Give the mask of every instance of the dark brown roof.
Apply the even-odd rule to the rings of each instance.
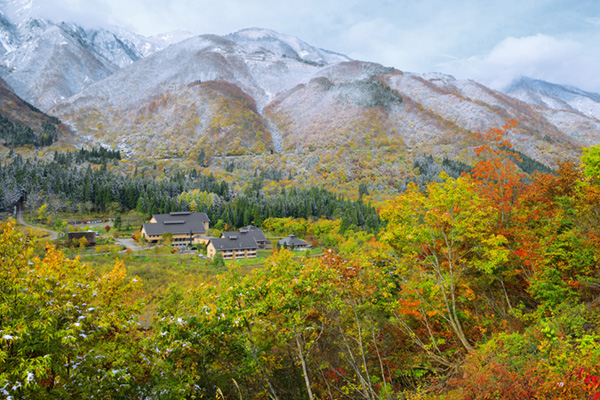
[[[67,235],[67,239],[70,243],[73,239],[77,239],[79,240],[83,237],[85,237],[89,244],[96,244],[96,233],[97,232],[88,230],[89,231],[82,231],[68,232]]]
[[[176,212],[166,214],[156,214],[152,217],[158,222],[154,223],[144,223],[143,227],[147,235],[161,235],[165,232],[175,234],[189,234],[191,230],[192,235],[202,234],[206,233],[204,222],[210,222],[208,216],[204,213]]]

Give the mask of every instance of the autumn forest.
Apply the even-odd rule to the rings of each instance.
[[[89,210],[135,210],[142,214],[183,210],[206,211],[213,222],[232,229],[253,223],[274,234],[294,233],[311,239],[325,250],[319,256],[299,255],[285,249],[275,250],[262,266],[249,270],[230,265],[193,287],[172,284],[159,295],[142,277],[130,274],[126,259],[118,258],[110,268],[99,269],[46,242],[27,237],[11,219],[0,226],[0,395],[14,399],[329,399],[368,400],[439,399],[600,399],[600,146],[585,148],[579,163],[565,161],[554,171],[525,170],[522,158],[507,138],[518,124],[510,119],[505,125],[480,132],[476,137],[475,163],[467,168],[455,165],[427,182],[409,182],[399,196],[372,205],[365,186],[352,201],[321,188],[268,191],[259,173],[243,192],[233,195],[226,182],[191,171],[177,171],[156,181],[141,174],[113,175],[106,167],[121,154],[93,151],[54,156],[54,162],[35,164],[16,158],[0,167],[2,201],[9,203],[19,196],[11,182],[17,178],[47,197],[37,201],[70,200],[72,204],[89,204]],[[90,158],[101,164],[98,168],[67,168]],[[152,301],[152,316],[142,319]]]

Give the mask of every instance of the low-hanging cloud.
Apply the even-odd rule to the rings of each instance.
[[[492,0],[488,2],[465,0],[460,7],[446,0],[426,0],[419,2],[408,0],[373,0],[369,3],[359,0],[307,0],[300,2],[284,0],[259,0],[251,2],[240,0],[173,0],[166,2],[162,0],[33,0],[37,7],[36,14],[56,21],[72,21],[90,27],[118,25],[147,36],[181,29],[197,34],[209,33],[224,34],[248,27],[270,28],[285,34],[294,35],[312,45],[346,54],[353,58],[377,62],[406,71],[419,72],[446,72],[463,79],[473,79],[497,89],[502,88],[519,76],[528,76],[556,83],[573,85],[589,91],[600,91],[600,77],[596,70],[600,57],[599,41],[600,3],[595,0],[581,0],[582,6],[575,9],[568,0],[541,2],[537,0]]]
[[[87,3],[79,0],[63,0],[59,1],[53,0],[47,0],[45,1],[39,1],[35,2],[35,6],[31,11],[32,17],[39,17],[49,19],[55,22],[74,22],[86,27],[99,27],[107,24],[106,15],[110,13],[110,5],[103,1],[96,1]]]
[[[501,41],[486,56],[472,57],[447,63],[440,66],[444,71],[455,75],[461,78],[467,77],[483,83],[495,89],[503,89],[518,77],[525,76],[561,84],[567,84],[593,91],[600,91],[600,81],[595,67],[600,59],[600,53],[595,46],[590,46],[575,40],[567,39],[561,39],[546,35],[539,34],[520,38],[509,37]]]

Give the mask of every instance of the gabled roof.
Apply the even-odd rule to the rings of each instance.
[[[288,247],[295,246],[293,247],[304,246],[308,246],[309,244],[303,240],[296,238],[295,235],[289,235],[289,236],[285,238],[278,241],[279,244],[283,246],[285,243]]]
[[[206,231],[204,223],[210,221],[206,213],[176,212],[173,212],[168,214],[156,214],[152,217],[158,222],[154,223],[144,223],[143,227],[147,235],[161,235],[165,232],[175,234],[188,234],[192,233],[192,235],[201,234],[205,234]]]
[[[258,248],[256,241],[253,237],[247,236],[243,236],[235,239],[231,238],[214,238],[210,240],[215,249],[219,251],[239,250],[254,249]]]
[[[264,232],[260,229],[250,224],[249,226],[242,228],[238,231],[231,231],[223,232],[222,235],[223,238],[232,238],[234,237],[239,238],[250,237],[254,238],[258,242],[266,242],[266,238]]]

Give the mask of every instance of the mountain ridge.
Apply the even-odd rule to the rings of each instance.
[[[46,111],[61,101],[78,93],[86,87],[111,75],[116,71],[170,45],[173,41],[165,35],[152,38],[146,38],[122,28],[85,28],[73,22],[54,22],[48,19],[38,17],[36,13],[36,3],[32,0],[5,0],[0,3],[0,74],[8,83],[15,93],[25,100]]]
[[[117,149],[131,158],[170,159],[189,165],[204,154],[202,165],[217,169],[235,163],[247,170],[280,164],[287,174],[309,182],[319,179],[329,185],[348,186],[366,182],[383,190],[395,190],[414,177],[413,162],[426,154],[473,164],[474,133],[504,124],[507,119],[519,120],[519,128],[510,138],[520,153],[554,168],[561,160],[578,158],[582,147],[600,143],[600,122],[567,102],[564,88],[554,103],[536,104],[532,97],[519,99],[476,82],[438,73],[413,74],[372,62],[352,60],[344,55],[312,46],[295,37],[260,28],[248,28],[225,35],[177,33],[147,39],[123,29],[87,30],[75,24],[26,17],[17,25],[6,18],[6,24],[0,23],[0,37],[19,45],[0,55],[0,74],[20,95],[42,109],[54,113],[74,129],[68,140],[75,146],[102,145]]]
[[[600,120],[600,94],[582,90],[573,86],[556,84],[537,79],[526,77],[520,77],[514,81],[508,86],[502,90],[503,92],[528,103],[553,109],[579,112],[596,119]]]
[[[582,147],[599,143],[600,122],[575,110],[559,110],[533,105],[469,80],[458,80],[451,76],[437,73],[412,74],[371,62],[350,60],[323,64],[312,61],[322,54],[316,51],[306,60],[300,59],[301,46],[275,40],[273,30],[248,29],[239,34],[197,36],[171,46],[120,70],[104,80],[90,86],[53,109],[62,118],[70,122],[89,143],[99,141],[132,156],[163,158],[193,159],[201,153],[214,160],[224,156],[265,157],[254,162],[272,164],[277,157],[287,159],[287,167],[307,181],[320,177],[331,186],[369,182],[380,188],[397,188],[412,175],[412,160],[430,154],[469,163],[474,162],[474,133],[504,124],[507,119],[519,120],[519,130],[510,138],[519,152],[554,168],[561,160],[577,158]],[[212,166],[220,169],[224,164],[218,162]],[[253,126],[254,136],[246,130]]]

